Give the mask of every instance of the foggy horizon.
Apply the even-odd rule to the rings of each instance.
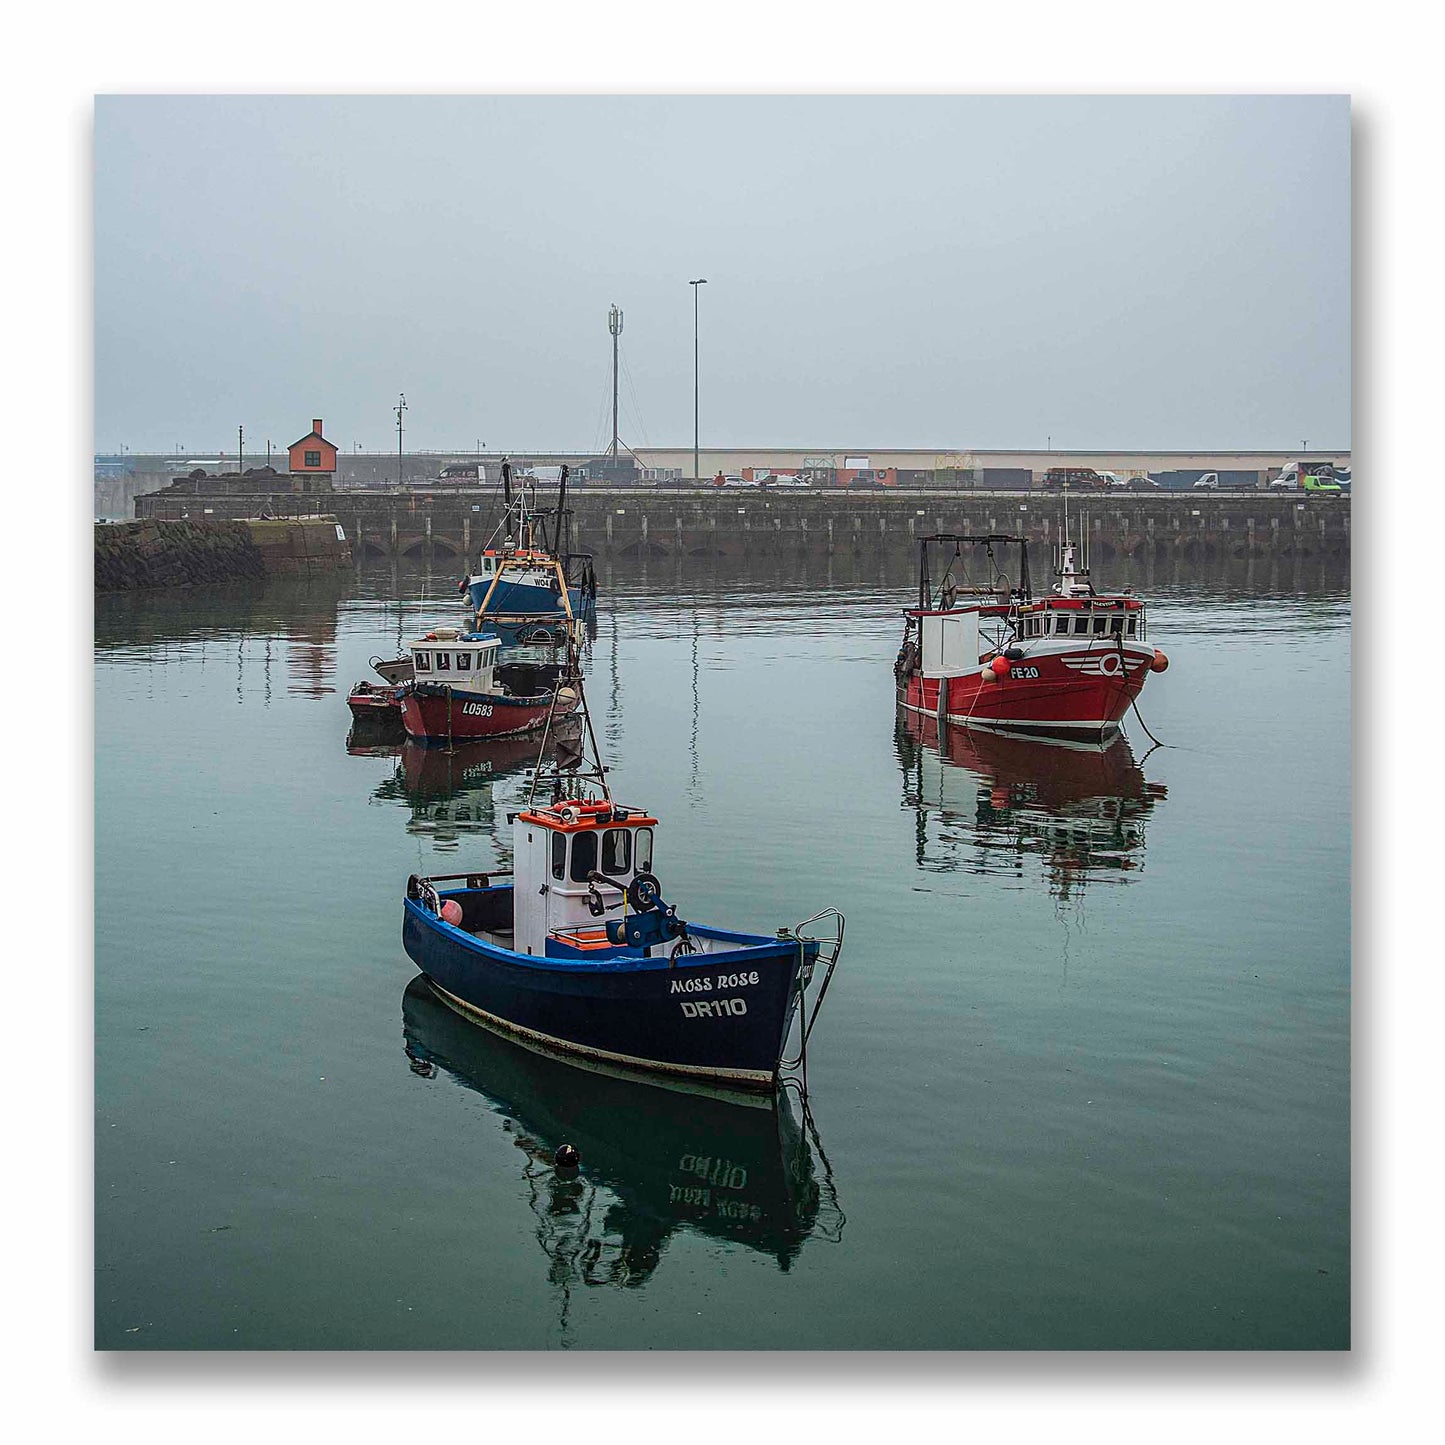
[[[601,451],[611,438],[611,304],[624,310],[619,433],[631,447],[690,449],[693,439],[693,277],[707,277],[698,300],[702,447],[1185,450],[1343,448],[1350,446],[1350,114],[1345,96],[1135,97],[116,97],[97,98],[95,128],[95,450],[212,455],[246,429],[248,459],[296,440],[319,415],[340,450],[394,451],[396,395],[406,393],[406,451]]]

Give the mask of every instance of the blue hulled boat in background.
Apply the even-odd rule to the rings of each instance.
[[[482,549],[475,569],[458,584],[477,630],[490,629],[508,646],[558,641],[575,625],[595,622],[597,583],[591,555],[568,550],[571,514],[565,503],[569,467],[561,466],[556,508],[542,511],[536,507],[535,484],[523,477],[514,484],[510,461],[503,460],[504,515],[491,544]]]

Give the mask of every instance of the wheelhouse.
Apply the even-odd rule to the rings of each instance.
[[[622,912],[626,891],[636,877],[653,873],[656,816],[608,801],[566,801],[520,811],[514,818],[515,947],[518,952],[554,955],[560,950],[587,952],[609,949],[604,919]]]
[[[1046,638],[1119,638],[1142,641],[1147,635],[1144,604],[1136,597],[1047,597],[1017,610],[1017,637],[1023,639]]]
[[[532,581],[531,572],[547,571],[546,580],[555,580],[550,570],[551,558],[544,552],[532,550],[510,551],[483,551],[478,561],[478,575],[481,579],[489,581],[503,569],[503,561],[507,563],[505,570],[513,575],[515,581]]]
[[[439,629],[409,643],[415,682],[419,684],[428,683],[449,685],[459,691],[488,692],[493,691],[493,675],[501,642],[496,635],[450,629]]]

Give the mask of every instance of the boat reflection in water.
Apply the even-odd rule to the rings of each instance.
[[[905,805],[917,812],[916,863],[922,869],[1028,876],[1030,857],[1039,857],[1052,894],[1062,900],[1077,897],[1092,878],[1125,883],[1143,864],[1146,820],[1167,791],[1162,784],[1148,782],[1122,735],[1105,746],[1028,738],[982,729],[948,727],[941,750],[936,720],[916,714],[902,714],[897,725],[896,745],[903,771]]]
[[[785,1273],[811,1236],[837,1242],[845,1222],[810,1114],[784,1089],[776,1098],[726,1093],[632,1076],[600,1066],[582,1066],[501,1036],[455,1014],[418,975],[403,993],[404,1046],[413,1071],[427,1078],[443,1075],[483,1096],[513,1138],[551,1282],[563,1289],[563,1315],[573,1286],[639,1287],[655,1272],[674,1233],[688,1231],[771,1256]],[[575,1171],[558,1170],[554,1153],[564,1142],[578,1148],[581,1166]]]
[[[348,753],[357,756],[394,756],[396,769],[372,790],[375,802],[400,804],[410,810],[407,833],[431,838],[437,850],[454,851],[464,835],[485,833],[500,846],[508,830],[495,828],[498,803],[494,785],[504,780],[520,780],[538,761],[538,744],[536,736],[498,739],[438,749],[410,739],[377,744],[367,733],[354,727],[347,741]],[[510,866],[508,861],[493,866]]]

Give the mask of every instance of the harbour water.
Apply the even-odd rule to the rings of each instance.
[[[1349,1344],[1350,608],[1347,573],[1315,561],[1107,567],[1099,582],[1140,588],[1171,669],[1146,687],[1128,742],[1105,754],[1007,741],[899,725],[890,675],[913,573],[903,556],[889,562],[616,562],[600,575],[599,626],[586,654],[589,691],[617,797],[660,813],[655,870],[682,915],[767,932],[835,904],[848,915],[846,949],[810,1049],[811,1109],[781,1112],[595,1075],[484,1033],[437,1004],[400,948],[401,892],[409,872],[455,872],[505,861],[494,829],[522,794],[531,746],[449,753],[348,739],[347,688],[419,627],[456,619],[455,576],[379,566],[334,578],[96,600],[96,1342],[105,1349],[210,1349],[1340,1349]],[[551,1168],[560,1142],[582,1150],[575,1179]]]

